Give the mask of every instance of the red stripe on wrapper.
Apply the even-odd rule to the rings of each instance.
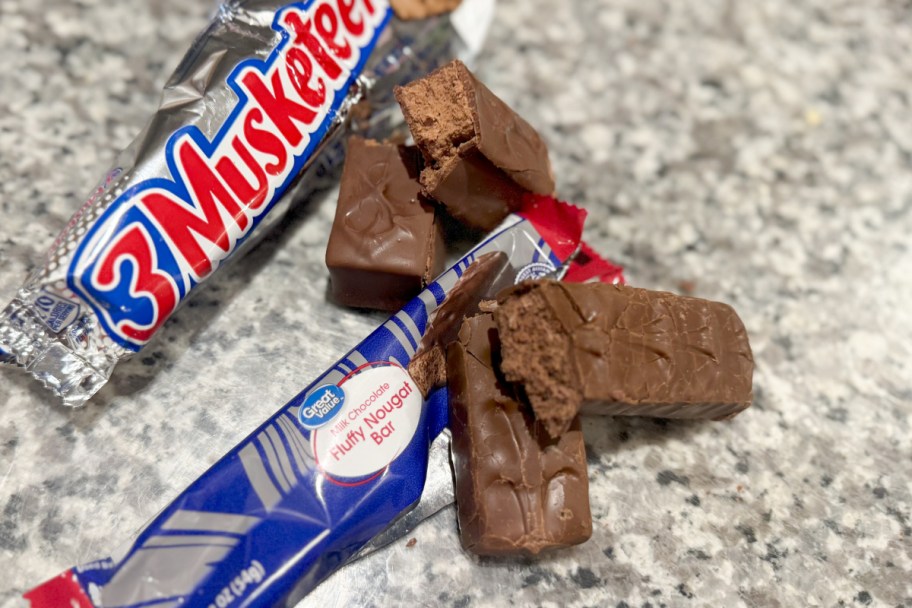
[[[23,595],[24,599],[28,600],[31,608],[95,608],[93,604],[79,583],[73,570],[71,569],[47,581]]]
[[[554,253],[560,258],[565,260],[574,252],[581,241],[584,222],[587,214],[585,210],[568,203],[559,201],[553,197],[528,193],[524,196],[522,208],[516,213],[532,223],[538,233],[549,245]]]
[[[604,259],[587,244],[582,241],[579,253],[571,263],[563,280],[570,282],[583,282],[594,281],[617,284],[625,284],[625,279],[623,275],[623,268]]]

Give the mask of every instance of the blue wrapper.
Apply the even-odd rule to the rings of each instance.
[[[292,606],[418,501],[426,479],[430,445],[447,425],[447,389],[433,390],[425,400],[406,369],[436,311],[476,257],[499,251],[505,253],[501,275],[513,280],[551,272],[566,260],[579,241],[583,212],[551,200],[537,202],[505,222],[507,226],[466,255],[213,466],[147,525],[123,555],[73,568],[24,595],[35,608],[44,606],[115,607],[177,607]]]

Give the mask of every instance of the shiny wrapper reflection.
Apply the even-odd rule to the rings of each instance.
[[[354,132],[377,138],[389,137],[401,120],[391,90],[470,50],[448,15],[405,23],[393,17],[387,2],[375,0],[309,0],[292,4],[263,0],[239,0],[223,4],[208,27],[199,35],[164,88],[159,107],[133,143],[120,156],[50,248],[43,265],[34,271],[0,315],[0,362],[24,368],[71,407],[81,405],[105,384],[116,364],[141,349],[196,287],[236,256],[241,255],[280,219],[286,210],[331,183],[344,155],[344,135]]]

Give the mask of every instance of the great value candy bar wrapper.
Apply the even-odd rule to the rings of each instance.
[[[57,606],[106,607],[172,606],[205,607],[294,605],[328,575],[340,567],[417,502],[424,488],[432,442],[444,431],[447,420],[446,388],[435,389],[424,399],[407,368],[441,305],[460,289],[460,280],[476,260],[484,261],[489,277],[477,299],[488,298],[505,285],[553,271],[565,263],[579,244],[584,212],[547,197],[530,203],[506,221],[507,226],[472,250],[214,465],[148,524],[130,546],[114,557],[75,567],[25,595],[33,607]]]
[[[420,76],[457,55],[470,56],[480,42],[494,0],[472,0],[459,13],[405,23],[394,17],[386,0],[308,0],[291,4],[266,0],[235,0],[224,3],[208,28],[201,33],[164,88],[160,106],[135,141],[125,150],[53,244],[43,265],[35,270],[0,316],[0,361],[24,368],[69,405],[83,405],[108,379],[116,364],[141,349],[195,288],[277,222],[287,208],[322,186],[342,157],[342,135],[353,131],[376,137],[386,137],[399,119],[392,88]],[[351,121],[352,108],[360,103],[358,115],[369,118]]]

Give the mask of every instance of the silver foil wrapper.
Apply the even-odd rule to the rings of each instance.
[[[165,86],[158,109],[131,145],[119,157],[50,248],[43,265],[33,272],[0,315],[0,362],[24,368],[70,406],[82,405],[106,382],[116,364],[142,348],[192,291],[232,258],[242,254],[279,220],[286,210],[332,182],[344,156],[344,136],[353,132],[376,138],[388,137],[402,122],[392,94],[394,86],[413,80],[456,56],[467,57],[477,45],[477,31],[462,38],[453,23],[473,21],[465,15],[406,22],[394,18],[386,0],[310,0],[294,3],[260,0],[235,0],[223,4],[208,27],[199,35]],[[473,0],[474,11],[489,15],[493,0]]]

